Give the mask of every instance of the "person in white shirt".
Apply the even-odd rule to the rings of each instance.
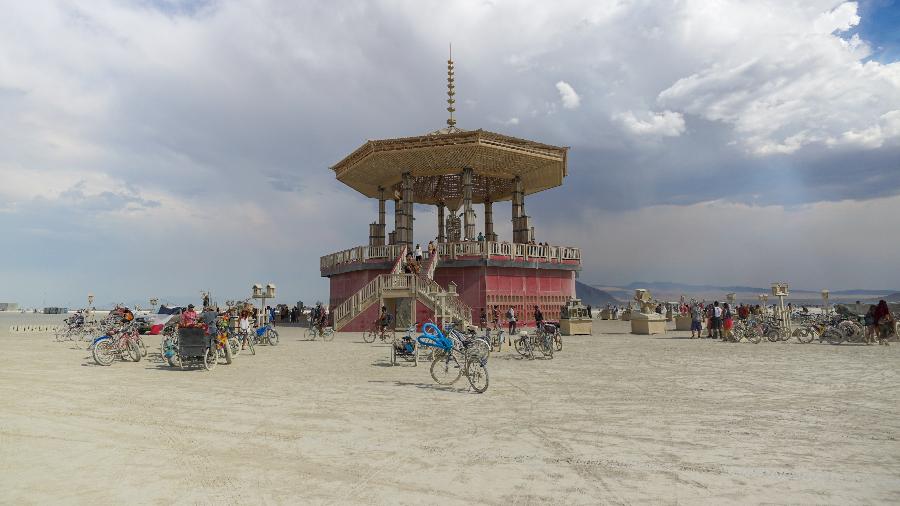
[[[423,251],[420,245],[421,244],[417,244],[415,250],[415,258],[417,262],[421,262],[423,258]]]
[[[240,316],[239,325],[240,331],[243,337],[242,342],[242,350],[246,348],[247,343],[249,340],[249,331],[250,325],[249,316],[249,312],[243,311]]]

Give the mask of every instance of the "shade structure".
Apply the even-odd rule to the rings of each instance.
[[[423,204],[446,204],[452,208],[463,199],[463,184],[462,173],[465,168],[471,168],[473,173],[472,203],[480,203],[510,200],[513,194],[515,177],[519,177],[526,195],[561,185],[567,173],[567,147],[557,147],[482,130],[464,131],[452,127],[422,136],[369,141],[332,167],[338,180],[370,198],[379,198],[380,187],[398,192],[403,173],[410,173],[413,190],[413,202]]]

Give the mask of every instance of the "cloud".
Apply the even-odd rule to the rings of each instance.
[[[0,223],[5,239],[22,248],[0,248],[0,282],[0,299],[41,300],[44,290],[76,301],[88,285],[103,299],[117,300],[121,293],[195,293],[199,286],[238,295],[249,282],[274,281],[287,299],[323,299],[329,283],[317,275],[318,255],[365,243],[377,205],[336,182],[328,168],[369,139],[419,135],[445,126],[446,40],[454,40],[459,126],[468,130],[492,126],[503,133],[572,148],[564,187],[529,196],[528,208],[544,233],[560,229],[559,241],[583,243],[590,257],[604,258],[606,246],[576,231],[606,215],[624,245],[640,239],[640,220],[659,222],[698,219],[700,203],[718,202],[724,216],[732,206],[745,206],[742,220],[761,210],[775,224],[797,207],[889,199],[900,192],[900,64],[873,62],[855,4],[823,0],[784,2],[775,0],[702,2],[522,1],[424,3],[408,0],[332,4],[315,2],[97,1],[77,4],[39,0],[9,3],[0,22]],[[177,276],[161,276],[175,265],[195,265],[199,254],[222,242],[222,230],[237,231],[253,248],[232,248]],[[828,245],[830,255],[823,276],[837,276],[859,248],[839,241]],[[809,242],[798,227],[795,242],[785,241],[784,265],[803,269]],[[115,265],[129,277],[111,280],[81,275],[82,265]],[[434,215],[417,208],[416,239],[434,235]],[[609,260],[625,273],[629,255],[621,253]],[[615,228],[614,220],[627,217],[634,230]],[[886,266],[885,277],[900,277],[900,268]],[[599,260],[584,271],[607,272]],[[709,253],[730,251],[724,242]],[[508,237],[508,222],[497,227]]]
[[[658,103],[670,109],[733,126],[738,141],[751,153],[759,156],[791,154],[808,145],[842,145],[868,149],[900,139],[892,130],[877,130],[878,118],[900,107],[900,63],[886,64],[864,60],[870,53],[868,46],[855,35],[848,41],[835,32],[845,31],[859,23],[856,3],[849,2],[820,14],[810,22],[805,22],[806,12],[782,9],[764,25],[751,27],[731,51],[718,53],[714,61],[688,76],[680,78],[657,95]],[[716,45],[722,41],[711,38],[711,44]]]
[[[638,119],[632,111],[628,111],[614,115],[613,120],[618,122],[623,126],[626,131],[639,135],[654,135],[672,137],[676,137],[682,134],[685,130],[685,124],[684,119],[681,113],[666,110],[659,113],[650,112],[644,115],[648,117],[647,121]]]
[[[577,109],[580,105],[580,98],[571,85],[563,81],[556,82],[556,87],[558,91],[564,108],[569,109]]]

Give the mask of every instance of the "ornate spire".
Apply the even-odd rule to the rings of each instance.
[[[456,125],[456,121],[454,118],[455,106],[454,108],[455,101],[454,97],[455,95],[454,72],[454,63],[452,59],[452,43],[450,46],[450,55],[448,61],[448,76],[447,81],[448,93],[447,91],[448,97],[447,101],[448,105],[447,110],[449,113],[449,118],[447,122],[449,129],[454,129]]]

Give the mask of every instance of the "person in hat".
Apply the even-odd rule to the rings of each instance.
[[[191,327],[196,325],[197,321],[198,315],[195,310],[193,304],[189,304],[186,311],[182,312],[180,320],[180,325],[183,327]]]

